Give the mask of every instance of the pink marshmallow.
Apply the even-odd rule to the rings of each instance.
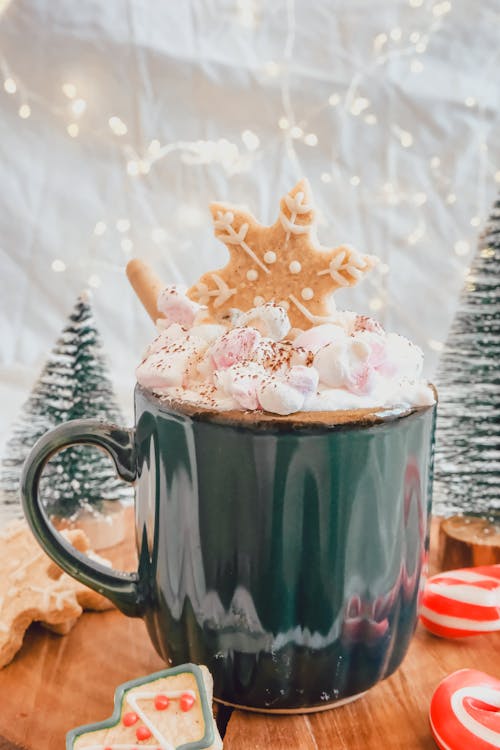
[[[285,382],[294,388],[306,397],[316,393],[319,380],[319,376],[317,370],[313,368],[300,365],[296,365],[291,367],[285,378]]]
[[[220,370],[214,374],[216,384],[237,401],[238,405],[244,409],[253,410],[259,408],[259,403],[257,395],[257,388],[261,383],[265,375],[265,371],[257,365],[253,364],[249,364],[241,365],[237,364],[224,370]]]
[[[200,309],[200,305],[194,302],[174,286],[168,286],[160,292],[157,303],[158,310],[163,313],[166,319],[172,323],[177,323],[188,329],[193,323],[196,315]]]
[[[256,329],[252,328],[239,327],[228,331],[219,338],[213,345],[210,350],[214,365],[217,370],[228,368],[237,363],[242,362],[250,358],[261,340],[261,335]]]
[[[339,326],[328,323],[313,327],[301,333],[295,338],[293,344],[295,348],[302,348],[315,354],[320,349],[326,345],[334,341],[338,341],[346,336],[344,329]]]

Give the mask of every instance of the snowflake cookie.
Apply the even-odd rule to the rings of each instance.
[[[69,732],[66,739],[66,750],[139,750],[142,746],[156,750],[199,750],[203,749],[218,750],[222,749],[222,742],[213,718],[211,706],[212,696],[212,677],[206,667],[192,664],[185,664],[174,668],[160,671],[120,685],[115,692],[115,706],[113,714],[109,719],[96,724],[81,726]]]
[[[84,609],[105,610],[113,606],[107,599],[78,582],[61,570],[41,549],[24,521],[13,522],[0,532],[0,668],[8,664],[21,647],[25,632],[32,622],[39,621],[49,629],[62,635],[68,633]],[[63,536],[78,550],[105,564],[110,564],[90,551],[88,537],[80,530],[62,531]]]
[[[268,302],[274,302],[287,310],[292,327],[305,329],[330,320],[334,307],[330,296],[337,288],[355,285],[375,263],[375,257],[360,254],[346,244],[333,249],[321,248],[316,237],[316,223],[309,182],[303,178],[281,201],[278,219],[272,226],[263,226],[247,211],[227,204],[213,203],[211,208],[216,236],[226,244],[231,258],[223,269],[206,273],[187,291],[190,298],[207,307],[211,316],[216,319],[229,315],[231,308],[245,311]]]

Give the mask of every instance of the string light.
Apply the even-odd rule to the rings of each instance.
[[[494,257],[495,255],[495,251],[493,248],[487,247],[488,248],[483,248],[480,252],[480,257],[484,259],[489,259]]]
[[[441,161],[440,157],[436,156],[433,156],[430,161],[430,165],[432,169],[437,169],[440,167]]]
[[[448,0],[443,1],[445,2],[440,2],[433,6],[432,12],[435,17],[440,17],[450,12],[452,8],[452,3]]]
[[[18,113],[20,118],[25,119],[29,118],[31,114],[31,109],[29,105],[27,104],[22,104],[19,108]]]
[[[51,265],[52,271],[56,272],[57,273],[64,272],[66,269],[66,264],[60,259],[54,259]]]
[[[67,98],[72,99],[76,96],[77,90],[75,85],[71,83],[64,83],[61,88],[62,88],[62,91]]]
[[[244,144],[248,150],[253,151],[257,150],[260,145],[260,139],[255,133],[250,130],[244,130],[242,133],[241,138]]]
[[[309,133],[305,135],[304,139],[304,143],[307,145],[311,147],[315,147],[318,143],[318,138],[316,134],[314,133]]]
[[[139,174],[139,165],[137,161],[128,161],[126,166],[127,172],[130,176],[135,176]]]
[[[416,206],[420,206],[424,205],[427,201],[427,196],[424,192],[419,192],[414,194],[413,198],[413,202]]]
[[[332,179],[332,177],[329,173],[323,172],[321,175],[321,181],[324,183],[331,183]]]
[[[373,44],[373,48],[376,55],[379,55],[382,49],[387,42],[388,38],[385,33],[381,33],[374,37]]]
[[[153,156],[157,156],[161,150],[161,144],[159,140],[157,139],[153,139],[150,143],[147,150],[149,154]]]
[[[107,226],[105,222],[103,221],[98,221],[95,226],[94,229],[94,234],[97,236],[101,236],[106,232]]]
[[[481,221],[480,217],[476,216],[475,216],[471,218],[470,223],[471,226],[476,227],[480,226],[481,222]]]
[[[404,148],[408,148],[412,146],[414,141],[411,133],[403,129],[398,126],[393,126],[393,130],[399,138],[401,144]]]
[[[115,135],[120,136],[126,135],[128,131],[127,127],[123,121],[117,116],[113,116],[109,118],[108,123],[110,128]]]
[[[116,221],[116,228],[118,232],[123,233],[127,232],[130,230],[131,224],[129,220],[125,218],[121,218]]]
[[[334,107],[338,105],[341,99],[340,95],[338,93],[334,93],[329,96],[328,102],[330,106]]]
[[[377,123],[377,119],[375,115],[372,113],[368,113],[364,118],[364,122],[369,125],[374,125]]]
[[[78,124],[74,123],[70,123],[67,127],[67,131],[69,135],[73,138],[77,137],[79,133],[79,128]]]
[[[301,138],[303,135],[303,129],[296,125],[290,129],[290,134],[292,138],[297,139]]]
[[[15,94],[17,91],[17,85],[14,79],[10,77],[9,77],[4,80],[4,90],[9,94]]]
[[[476,100],[474,97],[470,96],[467,96],[464,102],[466,107],[471,108],[475,106],[476,104]]]
[[[359,185],[361,181],[359,176],[355,175],[351,177],[349,181],[351,185],[355,187],[359,186]]]
[[[278,122],[279,129],[286,130],[289,128],[289,120],[285,117],[281,117]]]
[[[73,101],[71,105],[71,109],[73,113],[77,118],[83,115],[86,109],[87,105],[85,99],[79,98]]]
[[[456,195],[453,193],[451,193],[447,195],[445,200],[448,205],[451,205],[455,203],[457,199]]]

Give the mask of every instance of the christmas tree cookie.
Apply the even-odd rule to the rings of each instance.
[[[110,718],[100,723],[78,727],[67,734],[66,750],[139,750],[144,747],[160,750],[221,750],[222,742],[213,718],[211,709],[212,691],[212,679],[207,667],[190,664],[185,664],[175,668],[161,671],[123,684],[116,691],[114,712]]]

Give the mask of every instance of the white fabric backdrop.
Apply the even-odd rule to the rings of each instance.
[[[432,374],[483,222],[500,181],[500,143],[494,137],[499,117],[500,0],[317,0],[187,0],[177,3],[136,0],[11,0],[0,0],[0,127],[1,397],[0,432],[4,434],[37,374],[80,290],[89,284],[94,290],[94,306],[119,394],[129,409],[134,367],[153,330],[127,284],[122,270],[128,257],[138,255],[151,262],[166,281],[191,283],[200,273],[225,262],[225,249],[214,239],[206,205],[213,198],[248,204],[263,221],[275,219],[278,199],[302,174],[310,178],[321,213],[320,240],[329,245],[347,242],[381,257],[383,263],[359,288],[339,293],[338,304],[375,314],[390,328],[404,333],[425,348],[428,374]]]

